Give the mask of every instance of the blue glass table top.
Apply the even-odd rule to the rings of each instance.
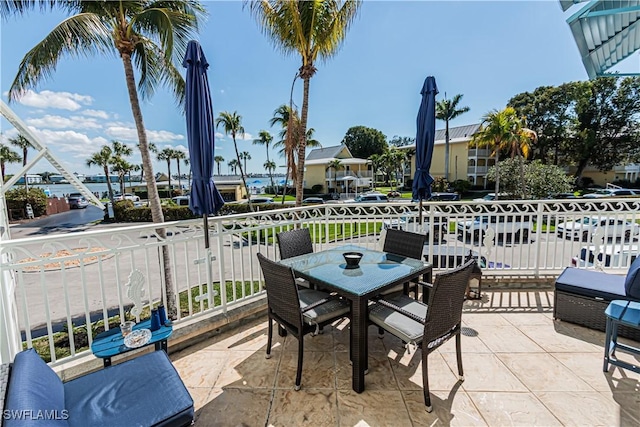
[[[342,290],[348,293],[361,296],[388,286],[392,283],[400,282],[407,278],[413,278],[430,269],[431,265],[420,260],[399,256],[394,254],[377,251],[354,245],[346,245],[340,247],[281,260],[280,263],[291,267],[299,274],[313,281],[321,282]],[[362,253],[363,256],[357,268],[348,268],[342,253],[354,251]]]

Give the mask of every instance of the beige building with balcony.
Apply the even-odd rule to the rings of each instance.
[[[305,161],[305,187],[310,188],[316,185],[322,185],[321,192],[328,193],[336,192],[341,193],[353,193],[365,191],[371,187],[373,175],[371,162],[367,159],[354,158],[345,144],[341,145],[311,150]],[[328,166],[335,160],[339,160],[340,166],[336,169]]]

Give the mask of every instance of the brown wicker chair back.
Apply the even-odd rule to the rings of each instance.
[[[303,329],[303,319],[300,307],[298,291],[295,281],[295,277],[291,268],[277,263],[268,259],[259,253],[257,256],[263,272],[267,297],[268,309],[271,315],[280,322],[284,322],[288,327],[293,328],[300,335]]]
[[[406,257],[417,259],[422,259],[422,255],[426,239],[426,235],[395,229],[387,229],[385,239],[382,251]]]
[[[464,264],[448,272],[437,274],[432,288],[429,294],[428,308],[425,323],[425,328],[423,340],[423,351],[430,352],[446,341],[454,334],[459,332],[463,305],[470,276],[476,263],[472,258]]]
[[[310,233],[308,228],[301,228],[282,232],[276,234],[278,245],[280,252],[281,259],[285,259],[314,252]]]

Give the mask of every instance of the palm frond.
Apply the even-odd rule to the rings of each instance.
[[[138,84],[138,91],[143,99],[148,99],[153,96],[158,85],[165,86],[170,89],[177,101],[178,105],[182,105],[184,101],[185,91],[185,83],[184,79],[178,70],[166,56],[161,48],[148,38],[140,37],[140,41],[136,45],[132,58],[140,73],[140,78]]]
[[[21,62],[16,76],[9,91],[9,100],[16,100],[27,90],[34,87],[41,81],[49,78],[56,67],[59,60],[65,55],[73,57],[87,57],[97,53],[106,54],[115,52],[109,30],[98,15],[87,13],[81,13],[68,18],[56,26],[46,37],[27,53]]]

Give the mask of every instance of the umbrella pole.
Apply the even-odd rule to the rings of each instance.
[[[418,221],[419,225],[422,225],[423,221],[422,220],[422,215],[423,201],[422,197],[420,197],[419,204],[419,216]]]
[[[212,288],[212,274],[211,255],[208,226],[208,216],[205,212],[203,215],[204,236],[205,250],[205,261],[207,272],[207,287],[208,307],[211,308],[212,306],[213,289]]]

